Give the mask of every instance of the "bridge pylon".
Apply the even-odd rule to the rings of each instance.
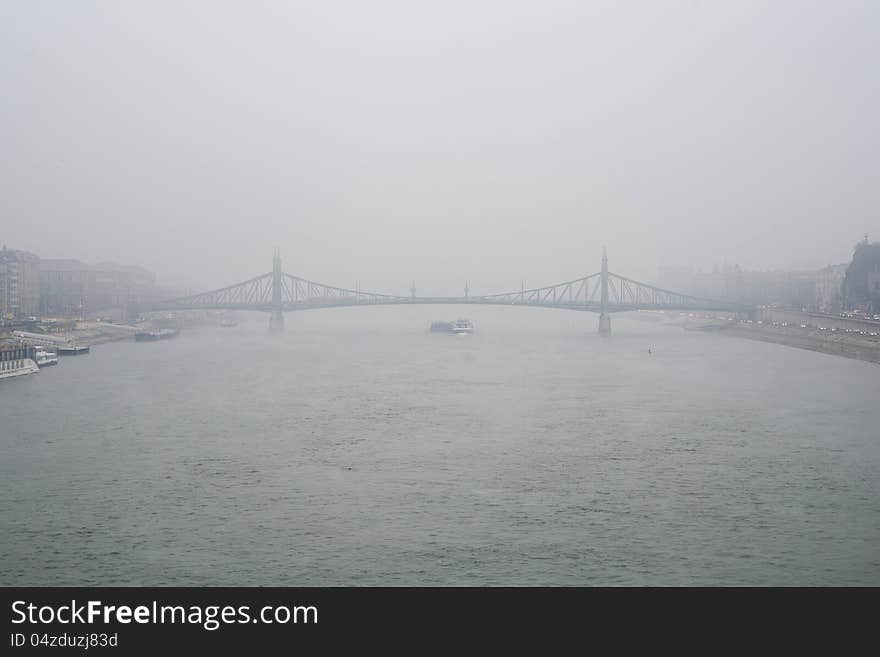
[[[407,296],[363,292],[358,282],[356,290],[330,286],[284,273],[281,268],[280,251],[275,250],[272,270],[248,280],[222,288],[148,304],[131,303],[131,313],[165,312],[195,310],[250,310],[270,312],[270,328],[277,330],[284,327],[284,311],[337,307],[409,304],[464,304],[513,305],[567,309],[599,313],[599,333],[604,336],[611,335],[611,313],[638,310],[701,310],[731,313],[755,312],[755,308],[739,303],[694,297],[649,285],[608,271],[607,251],[603,248],[601,271],[570,281],[528,290],[521,284],[520,290],[497,294],[471,296],[468,283],[465,287],[464,296],[436,297],[420,297],[415,295],[415,284]]]
[[[601,336],[610,336],[611,332],[611,319],[608,313],[608,268],[607,253],[604,246],[603,251],[602,264],[600,276],[601,286],[601,294],[600,311],[598,331]]]
[[[280,252],[277,248],[273,258],[272,293],[272,308],[270,316],[269,327],[271,331],[281,331],[284,327],[284,320],[282,298],[282,278]]]

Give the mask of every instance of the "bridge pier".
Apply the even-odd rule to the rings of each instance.
[[[272,297],[272,309],[270,319],[269,327],[271,331],[281,331],[284,327],[284,318],[282,310],[282,278],[280,254],[276,248],[273,260]]]
[[[610,336],[611,332],[611,321],[610,316],[607,312],[608,302],[608,266],[607,253],[603,245],[603,253],[600,276],[601,286],[601,300],[599,322],[599,335],[605,337]]]
[[[273,310],[270,315],[269,327],[270,331],[282,331],[284,328],[284,317],[283,313],[279,310]]]

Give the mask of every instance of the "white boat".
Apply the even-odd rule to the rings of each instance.
[[[460,335],[473,333],[474,329],[473,323],[465,319],[458,319],[453,322],[441,321],[433,322],[430,327],[431,332],[440,332],[456,334]]]
[[[171,338],[179,334],[179,329],[165,328],[149,331],[142,331],[135,334],[135,341],[153,341]]]
[[[34,354],[35,358],[34,359],[38,367],[43,367],[57,364],[59,360],[57,352],[51,351],[45,347],[36,347]]]
[[[16,348],[12,349],[0,349],[0,379],[10,378],[35,373],[39,371],[37,364],[28,356],[29,352],[26,348]]]
[[[454,334],[460,335],[473,333],[474,329],[473,323],[466,319],[458,319],[452,323],[451,332]]]
[[[68,344],[70,345],[58,346],[58,354],[66,356],[86,354],[90,352],[90,345],[84,345]]]

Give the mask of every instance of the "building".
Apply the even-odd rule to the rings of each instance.
[[[875,270],[867,272],[867,278],[868,296],[872,304],[874,309],[880,309],[880,266],[876,266]]]
[[[817,310],[821,312],[838,314],[843,308],[843,288],[847,263],[826,267],[818,272],[816,291]]]
[[[871,314],[880,313],[880,242],[869,242],[866,234],[865,239],[857,244],[853,250],[853,258],[846,269],[846,273],[843,283],[843,308],[849,311]]]
[[[86,317],[122,311],[133,303],[141,303],[155,300],[156,291],[154,274],[140,267],[117,265],[113,263],[102,263],[92,266],[76,260],[43,260],[40,265],[40,309],[42,314],[48,316],[63,316]]]
[[[869,242],[867,234],[863,241],[855,245],[853,258],[846,271],[843,288],[844,294],[844,306],[847,310],[864,312],[868,314],[880,313],[880,242]]]
[[[720,268],[716,266],[712,271],[695,271],[690,267],[664,267],[659,270],[661,287],[690,295],[758,306],[776,306],[793,309],[824,312],[838,312],[843,305],[842,290],[847,265],[833,265],[817,271],[750,271],[741,269],[738,265],[726,266]]]
[[[0,251],[0,320],[5,321],[38,315],[39,309],[39,298],[40,294],[39,279],[39,258],[35,254],[23,251],[9,249],[4,245]]]
[[[40,266],[40,292],[41,314],[48,316],[81,316],[88,305],[89,271],[89,266],[79,261],[73,260],[43,260]]]
[[[795,272],[787,272],[783,282],[779,304],[786,308],[799,309],[805,311],[816,311],[818,302],[817,285],[818,271],[797,271]]]

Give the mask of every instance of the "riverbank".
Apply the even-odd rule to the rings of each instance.
[[[133,339],[134,334],[140,329],[134,326],[128,327],[117,325],[98,322],[78,322],[76,328],[62,335],[70,337],[71,341],[77,344],[89,344],[93,345],[98,344],[129,339]]]
[[[138,328],[133,326],[126,326],[116,325],[99,322],[77,322],[74,328],[56,332],[45,333],[54,338],[61,338],[78,345],[93,345],[122,340],[132,339]],[[0,333],[0,339],[13,338],[12,331]]]
[[[757,322],[697,313],[670,313],[641,311],[634,313],[628,313],[628,317],[641,321],[679,327],[685,330],[716,333],[724,336],[748,339],[767,342],[880,364],[880,336],[864,335],[859,333],[807,325],[802,326],[798,323],[775,323]]]
[[[880,340],[860,336],[854,337],[847,335],[824,334],[810,329],[792,329],[769,327],[764,325],[731,323],[731,325],[722,327],[717,331],[719,334],[773,343],[880,364]]]
[[[753,322],[716,320],[704,320],[700,323],[683,326],[686,330],[697,330],[703,332],[712,332],[727,336],[749,339],[767,342],[880,364],[880,337],[825,330],[806,326],[802,329],[799,325],[777,326]]]

